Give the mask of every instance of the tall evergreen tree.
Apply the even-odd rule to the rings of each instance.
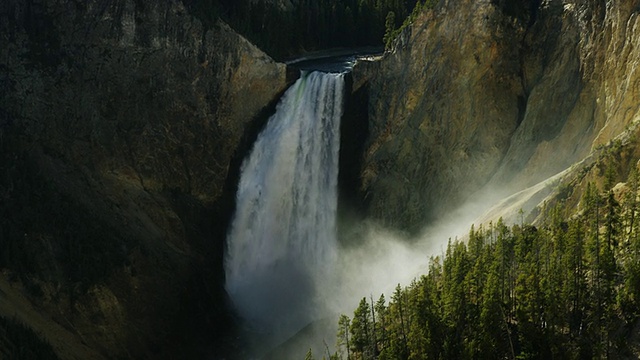
[[[343,354],[346,352],[346,359],[351,360],[351,350],[350,333],[351,321],[349,317],[345,315],[342,315],[339,317],[338,326],[337,342],[336,346],[338,355],[342,359]]]
[[[354,316],[350,327],[352,349],[355,354],[359,354],[359,359],[369,359],[373,358],[372,344],[373,344],[372,338],[371,317],[370,309],[366,297],[361,299],[358,307],[354,312]]]
[[[637,185],[628,180],[627,188],[634,193],[623,196],[623,204],[609,188],[601,194],[593,183],[587,184],[580,203],[580,212],[565,220],[558,209],[550,209],[545,223],[538,228],[522,222],[509,228],[501,220],[487,229],[471,227],[468,244],[450,240],[443,258],[432,258],[427,273],[404,288],[397,286],[387,306],[383,295],[371,309],[364,298],[354,316],[366,312],[376,319],[372,348],[380,351],[366,352],[367,341],[356,349],[358,358],[365,358],[371,354],[379,359],[470,359],[499,358],[519,359],[560,358],[616,358],[633,356],[634,352],[619,331],[637,326],[640,320],[640,243],[634,234],[640,225],[627,212],[636,210]]]
[[[378,300],[374,305],[374,309],[377,315],[377,325],[375,330],[376,348],[378,354],[386,348],[388,347],[388,337],[387,332],[388,320],[387,322],[388,313],[386,305],[386,300],[383,293],[381,294]]]

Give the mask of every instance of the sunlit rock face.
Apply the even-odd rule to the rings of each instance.
[[[460,204],[472,194],[486,186],[505,194],[545,179],[586,156],[595,145],[605,143],[619,134],[639,116],[640,75],[638,69],[640,54],[635,44],[640,42],[639,4],[631,0],[603,3],[587,1],[512,1],[482,1],[442,1],[434,10],[425,12],[398,37],[392,50],[380,62],[361,62],[354,70],[355,83],[367,84],[369,94],[369,130],[371,134],[366,147],[361,175],[361,188],[368,214],[393,227],[416,231],[428,220]]]
[[[194,10],[179,1],[29,1],[7,0],[0,3],[0,237],[0,267],[37,290],[32,303],[62,328],[72,328],[77,344],[55,343],[60,337],[43,334],[70,358],[173,356],[169,351],[194,359],[183,351],[197,335],[210,342],[212,337],[229,330],[217,315],[224,311],[222,259],[223,237],[231,208],[223,198],[229,176],[232,163],[254,118],[287,87],[285,66],[275,62],[219,20],[203,25],[194,15]],[[18,320],[43,332],[30,318]],[[80,347],[94,351],[89,355],[77,352]]]

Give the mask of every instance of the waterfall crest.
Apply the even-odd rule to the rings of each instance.
[[[236,198],[236,211],[228,235],[225,263],[227,291],[240,314],[255,326],[271,330],[276,326],[285,331],[293,331],[313,319],[317,295],[323,281],[329,277],[337,258],[336,221],[340,118],[342,114],[344,90],[344,74],[313,72],[302,74],[299,80],[285,92],[274,114],[260,134],[249,156],[244,160]]]

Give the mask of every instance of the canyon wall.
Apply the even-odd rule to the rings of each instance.
[[[278,98],[290,82],[284,65],[276,63],[203,8],[173,0],[155,3],[132,0],[4,0],[0,5],[0,291],[0,316],[11,316],[42,333],[62,358],[165,357],[203,357],[212,353],[211,340],[217,354],[243,355],[220,338],[232,333],[223,288],[222,258],[226,226],[231,216],[240,162]],[[634,126],[640,115],[640,34],[640,1],[441,0],[407,27],[380,61],[359,61],[352,75],[354,95],[347,103],[341,158],[342,199],[362,207],[366,215],[390,226],[412,232],[483,191],[501,197],[541,181],[574,164]]]
[[[10,294],[0,304],[0,313],[37,329],[64,358],[167,357],[195,352],[199,341],[204,345],[221,333],[229,333],[223,289],[222,252],[225,228],[233,210],[234,187],[241,158],[266,109],[288,85],[286,70],[215,17],[202,16],[205,25],[194,16],[195,11],[179,1],[148,2],[140,1],[7,0],[0,4],[0,254],[0,294]]]
[[[559,172],[585,157],[596,147],[607,143],[640,118],[640,74],[637,67],[640,62],[640,2],[633,0],[607,1],[452,1],[442,0],[431,10],[423,11],[413,23],[402,32],[380,62],[359,62],[354,71],[354,85],[368,90],[369,138],[365,146],[360,188],[367,214],[387,225],[416,233],[427,222],[463,203],[480,190],[494,193],[500,197],[534,184]]]

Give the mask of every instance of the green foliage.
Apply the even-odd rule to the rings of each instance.
[[[390,11],[386,16],[385,25],[385,33],[383,37],[383,42],[388,50],[391,46],[393,41],[397,35],[395,28],[395,16],[394,12]]]
[[[369,309],[369,305],[365,297],[363,298],[354,313],[354,316],[350,328],[352,349],[354,353],[359,353],[364,354],[366,358],[370,358],[373,352],[372,350],[372,346],[374,342],[373,337],[373,331],[371,321],[371,315]]]
[[[386,305],[383,297],[373,306],[376,332],[365,332],[363,326],[351,326],[351,335],[360,345],[352,346],[351,359],[372,359],[369,344],[375,344],[373,354],[379,354],[378,359],[469,359],[510,358],[517,359],[566,358],[608,358],[629,357],[633,352],[624,337],[637,325],[640,317],[640,244],[637,195],[640,186],[636,172],[631,171],[628,182],[629,192],[623,203],[618,202],[611,191],[601,192],[592,184],[588,185],[581,202],[581,213],[568,220],[562,219],[560,210],[551,210],[548,222],[539,228],[522,223],[509,228],[501,220],[487,228],[471,228],[468,242],[450,241],[443,258],[432,258],[428,273],[404,288],[398,285],[390,302]],[[353,318],[368,319],[364,312],[368,303],[363,298]]]
[[[0,317],[0,358],[3,359],[50,359],[54,360],[58,358],[50,344],[45,341],[29,328],[14,320],[2,317]]]
[[[305,357],[305,360],[314,360],[314,355],[313,357],[312,351],[313,350],[309,349]]]
[[[395,15],[391,10],[387,15],[385,22],[385,32],[383,38],[383,42],[386,49],[391,49],[394,40],[409,26],[415,21],[420,13],[425,10],[434,8],[438,0],[427,0],[423,3],[419,0],[415,4],[412,11],[408,16],[403,16],[404,20],[400,27],[397,28],[394,26],[396,22]]]
[[[350,360],[350,335],[351,321],[349,317],[345,315],[341,315],[338,322],[338,328],[336,348],[337,348],[337,354],[341,359],[346,351],[346,358]]]
[[[208,27],[212,27],[218,16],[227,22],[234,28],[272,56],[279,58],[290,56],[301,52],[329,48],[380,45],[385,33],[387,16],[391,11],[395,14],[393,24],[389,24],[389,28],[394,29],[398,28],[403,20],[410,15],[410,9],[414,9],[414,13],[426,6],[415,0],[304,0],[294,1],[290,7],[281,7],[278,1],[257,0],[207,0],[193,1],[192,12]],[[396,30],[394,37],[400,32]]]

